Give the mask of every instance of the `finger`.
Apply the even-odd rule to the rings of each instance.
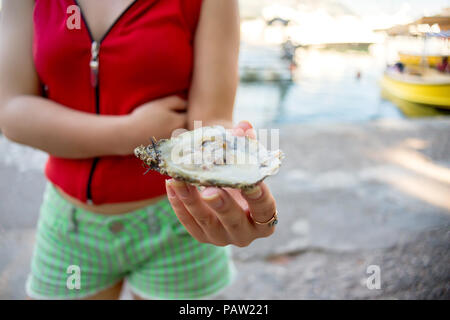
[[[243,197],[247,200],[249,208],[254,220],[262,223],[270,220],[274,215],[276,211],[276,203],[269,189],[266,184],[263,182],[253,188],[249,190],[242,191]],[[262,230],[266,229],[266,230],[271,228],[266,225],[261,225],[255,224],[255,228]]]
[[[193,186],[188,186],[185,182],[172,179],[168,183],[174,190],[177,196],[183,203],[187,210],[192,214],[194,218],[197,222],[202,228],[207,228],[215,225],[218,221],[213,214],[198,198],[198,194],[196,194],[192,187]]]
[[[221,244],[229,243],[229,238],[226,231],[218,219],[201,198],[199,193],[195,186],[189,185],[182,181],[172,179],[167,182],[174,190],[178,198],[183,204],[186,209],[210,240],[215,243],[223,243]]]
[[[227,231],[233,241],[233,243],[239,246],[247,246],[249,243],[254,232],[252,227],[243,208],[239,205],[227,191],[222,189],[210,187],[204,190],[201,195],[207,205],[211,207],[215,212],[217,217]]]
[[[178,198],[175,192],[171,186],[166,183],[166,188],[168,199],[179,221],[194,238],[201,242],[207,242],[207,237],[205,233],[204,233],[202,229],[184,206],[182,202]]]
[[[236,136],[247,136],[253,139],[256,139],[256,134],[250,122],[246,121],[240,121],[233,129],[232,134]]]
[[[243,197],[240,189],[227,188],[223,188],[223,190],[226,190],[230,196],[234,199],[241,208],[246,212],[248,211],[248,204],[246,200]]]
[[[243,129],[245,131],[247,131],[249,129],[253,129],[253,127],[249,121],[245,120],[243,120],[238,123],[236,127]]]

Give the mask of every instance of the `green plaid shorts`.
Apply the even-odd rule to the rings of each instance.
[[[145,208],[119,215],[104,215],[91,212],[76,207],[62,197],[52,184],[48,183],[41,208],[31,266],[31,270],[26,286],[27,294],[33,299],[72,299],[87,298],[125,279],[131,291],[145,299],[191,299],[207,297],[216,293],[229,284],[234,276],[234,269],[230,256],[230,247],[217,247],[213,245],[200,243],[193,238],[179,222],[170,205],[167,198]]]

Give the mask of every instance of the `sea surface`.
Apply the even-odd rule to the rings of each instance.
[[[236,121],[244,119],[253,123],[256,127],[273,126],[290,123],[339,123],[368,121],[387,118],[393,119],[406,117],[396,105],[382,97],[379,83],[386,65],[382,50],[354,51],[343,51],[323,49],[298,49],[296,56],[298,66],[294,74],[293,81],[241,81],[237,94],[234,117]],[[246,60],[258,61],[259,57],[258,50],[246,52]],[[264,57],[263,67],[270,68],[271,63]]]

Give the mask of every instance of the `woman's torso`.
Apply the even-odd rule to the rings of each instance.
[[[201,7],[201,0],[116,0],[110,5],[102,7],[99,2],[93,5],[91,1],[80,1],[81,11],[84,17],[78,21],[73,20],[77,3],[73,0],[36,0],[34,19],[35,24],[34,41],[34,57],[36,68],[47,97],[65,106],[81,111],[109,115],[126,115],[143,103],[169,95],[178,94],[186,97],[189,89],[193,64],[193,38]],[[111,156],[92,159],[63,159],[50,156],[46,166],[46,176],[61,192],[71,202],[79,205],[83,204],[93,211],[105,213],[109,211],[116,213],[153,202],[165,194],[164,177],[155,172],[143,175],[144,171],[138,159],[131,155],[124,157]],[[98,43],[98,75],[92,67],[94,42]],[[95,19],[100,13],[104,9],[102,19]]]

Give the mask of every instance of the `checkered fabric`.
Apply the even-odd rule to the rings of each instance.
[[[143,298],[154,299],[193,299],[212,295],[228,285],[233,280],[234,268],[230,258],[230,248],[200,243],[193,238],[189,234],[179,222],[166,198],[145,208],[119,215],[104,215],[91,212],[76,207],[62,197],[50,182],[46,189],[38,223],[35,246],[31,266],[31,272],[26,285],[27,295],[37,299],[72,299],[87,298],[113,285],[125,278],[132,291]]]

